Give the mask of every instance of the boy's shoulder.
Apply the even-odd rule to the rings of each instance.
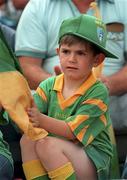
[[[107,98],[109,96],[109,92],[107,88],[104,83],[100,82],[102,81],[97,80],[88,90],[86,94],[91,96],[96,95],[94,96],[99,96],[105,98]]]
[[[39,86],[40,88],[45,86],[52,87],[54,84],[56,77],[57,76],[52,76],[48,78],[41,82]]]
[[[108,91],[107,87],[101,80],[97,80],[95,84],[96,87],[101,89],[105,89],[103,90]]]

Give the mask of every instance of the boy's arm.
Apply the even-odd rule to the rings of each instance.
[[[53,134],[66,138],[72,140],[76,139],[76,138],[73,133],[72,131],[66,122],[64,121],[59,120],[48,116],[43,114],[40,114],[40,127],[44,128],[44,129]]]
[[[76,138],[85,145],[87,145],[103,131],[108,126],[110,121],[107,119],[110,118],[106,115],[107,107],[107,106],[102,100],[98,99],[91,99],[83,102],[81,106],[74,115],[71,116],[67,118],[66,122],[61,120],[50,117],[41,113],[37,110],[39,112],[34,112],[33,110],[30,112],[28,112],[29,116],[29,117],[31,121],[35,127],[40,127],[44,129],[50,133],[72,140],[76,139]]]
[[[33,100],[32,104],[32,108],[28,108],[27,111],[29,117],[34,127],[39,127],[44,129],[52,134],[53,134],[64,137],[68,139],[75,139],[75,137],[72,132],[71,130],[65,121],[61,121],[57,119],[50,117],[41,113],[40,113],[35,104]]]

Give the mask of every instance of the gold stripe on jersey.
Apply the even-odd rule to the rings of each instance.
[[[103,114],[102,116],[101,114],[100,119],[104,124],[106,127],[107,123],[107,120],[105,116]]]
[[[102,111],[106,112],[107,110],[107,105],[105,104],[104,103],[102,100],[98,99],[89,99],[85,101],[81,104],[86,104],[97,105]]]
[[[47,102],[47,98],[44,91],[39,87],[38,87],[36,91],[39,95],[41,97],[42,97],[43,100]]]
[[[89,118],[89,115],[77,115],[75,119],[72,121],[68,122],[69,125],[73,131],[81,124]]]
[[[91,134],[87,142],[86,146],[92,142],[94,138],[93,134],[92,136]]]
[[[81,143],[82,141],[84,136],[89,126],[85,126],[77,135],[77,137],[80,141]]]

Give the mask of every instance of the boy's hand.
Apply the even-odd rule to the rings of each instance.
[[[33,125],[35,127],[39,127],[40,125],[40,121],[39,121],[41,113],[39,111],[36,106],[34,102],[34,101],[33,99],[31,108],[29,108],[27,109],[27,113],[29,117],[30,121]]]

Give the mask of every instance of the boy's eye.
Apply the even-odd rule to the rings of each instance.
[[[81,56],[81,55],[85,55],[87,54],[82,51],[78,51],[77,54]]]
[[[62,50],[62,53],[66,54],[70,52],[67,50]]]

